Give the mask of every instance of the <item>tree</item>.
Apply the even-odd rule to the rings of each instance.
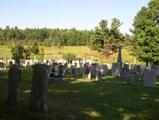
[[[40,60],[43,61],[44,59],[44,54],[45,56],[44,52],[44,48],[41,48],[40,51]]]
[[[142,7],[140,11],[139,11],[135,17],[133,25],[134,29],[132,30],[131,30],[133,34],[133,38],[134,46],[135,53],[139,59],[146,62],[147,65],[147,67],[149,62],[159,62],[159,26],[159,1],[157,0],[151,0],[148,4],[148,6],[146,7]]]
[[[94,31],[92,31],[91,42],[91,48],[97,50],[102,51],[108,56],[113,53],[117,51],[117,47],[118,49],[119,45],[124,44],[125,40],[124,34],[120,33],[119,28],[120,27],[122,23],[116,18],[114,18],[112,19],[111,28],[108,28],[107,25],[107,20],[100,20],[102,21],[98,24],[100,25],[96,27]]]
[[[20,64],[20,59],[23,59],[24,57],[24,47],[22,45],[18,44],[16,44],[15,47],[12,48],[11,53],[12,51],[12,56],[15,61],[19,66]]]
[[[29,45],[28,48],[27,47],[24,51],[24,58],[26,59],[30,59],[31,51],[31,49]]]
[[[96,27],[94,32],[93,33],[91,37],[92,41],[90,42],[92,42],[91,47],[96,50],[97,50],[101,51],[99,50],[104,49],[106,43],[107,45],[109,38],[109,30],[107,26],[107,20],[101,20],[100,24],[99,22],[99,28],[98,26]]]
[[[63,56],[63,58],[69,62],[69,63],[73,63],[71,62],[77,58],[76,54],[72,53],[65,53]]]
[[[39,52],[39,47],[37,43],[35,42],[32,47],[31,50],[33,54],[38,54]]]

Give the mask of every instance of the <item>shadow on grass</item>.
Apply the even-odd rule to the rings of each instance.
[[[49,113],[46,115],[40,115],[29,112],[28,109],[29,100],[30,92],[31,71],[26,69],[23,73],[23,79],[21,83],[21,88],[23,92],[21,101],[17,108],[11,108],[5,104],[5,97],[6,92],[3,93],[2,91],[6,91],[6,87],[0,88],[0,102],[0,113],[3,119],[12,120],[20,119],[27,120],[69,120],[128,120],[157,120],[159,117],[159,88],[158,83],[155,88],[147,88],[143,87],[143,81],[134,80],[134,84],[129,86],[124,79],[118,78],[112,78],[109,72],[103,80],[97,82],[95,81],[85,80],[79,74],[77,80],[71,77],[70,72],[66,75],[63,81],[54,81],[49,83],[48,96],[48,101]],[[0,80],[0,85],[2,86],[6,85],[5,78]]]

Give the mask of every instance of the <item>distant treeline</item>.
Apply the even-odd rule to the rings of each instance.
[[[0,28],[0,45],[5,45],[9,43],[14,43],[19,42],[25,45],[31,44],[36,42],[37,43],[40,45],[44,45],[49,46],[53,45],[60,46],[73,46],[84,45],[88,45],[89,43],[90,33],[92,32],[85,30],[76,30],[75,28],[69,29],[47,29],[49,28],[34,29],[28,28],[24,29],[20,29],[17,27],[11,28],[8,26],[7,25],[5,29]]]

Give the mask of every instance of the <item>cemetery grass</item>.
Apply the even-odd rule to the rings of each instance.
[[[134,77],[134,81],[133,85],[128,85],[124,79],[118,78],[112,78],[110,71],[103,80],[98,82],[92,80],[92,81],[82,79],[81,75],[78,75],[76,80],[70,76],[69,70],[63,81],[53,81],[49,82],[48,93],[48,105],[49,109],[48,114],[44,115],[30,112],[29,109],[30,90],[32,73],[32,69],[22,69],[22,77],[20,89],[21,93],[21,97],[20,102],[15,108],[8,106],[6,102],[7,90],[7,70],[1,70],[0,73],[0,120],[159,120],[159,84],[154,88],[143,88],[143,80],[138,81],[135,75]],[[69,119],[73,117],[75,119]]]

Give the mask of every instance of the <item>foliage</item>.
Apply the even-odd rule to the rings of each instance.
[[[44,60],[44,54],[45,56],[44,52],[44,48],[41,48],[40,51],[40,60]]]
[[[25,48],[24,53],[24,59],[30,59],[30,58],[32,52],[30,46],[27,47],[29,48]]]
[[[159,1],[157,0],[151,0],[146,7],[142,7],[141,9],[136,16],[134,20],[134,25],[133,23],[134,28],[132,31],[133,35],[134,49],[139,59],[144,61],[148,63],[149,62],[159,62],[159,26]]]
[[[76,30],[75,28],[69,29],[46,29],[48,28],[34,29],[27,28],[23,30],[22,30],[17,27],[11,28],[8,26],[7,25],[5,29],[1,29],[0,27],[0,43],[1,45],[5,45],[9,43],[19,42],[19,41],[24,44],[32,44],[36,42],[39,44],[43,45],[52,46],[50,45],[59,46],[70,46],[87,45],[89,42],[90,32],[86,30]]]
[[[32,47],[31,50],[33,54],[38,54],[40,50],[39,51],[39,47],[37,43],[35,42]]]
[[[63,56],[63,58],[67,60],[68,62],[72,62],[73,59],[74,61],[77,57],[76,54],[72,53],[65,53]]]
[[[119,45],[123,45],[125,41],[125,38],[123,34],[121,32],[120,34],[119,27],[121,26],[121,22],[116,18],[114,18],[112,19],[111,28],[108,28],[108,24],[107,20],[101,20],[99,24],[100,25],[96,27],[94,31],[92,31],[91,42],[91,47],[92,49],[102,51],[108,56],[115,52],[116,52],[116,51],[119,46]]]
[[[13,49],[11,50],[13,59],[19,64],[20,63],[20,59],[23,59],[24,57],[24,47],[22,45],[18,44],[16,44],[15,47],[11,48]]]

